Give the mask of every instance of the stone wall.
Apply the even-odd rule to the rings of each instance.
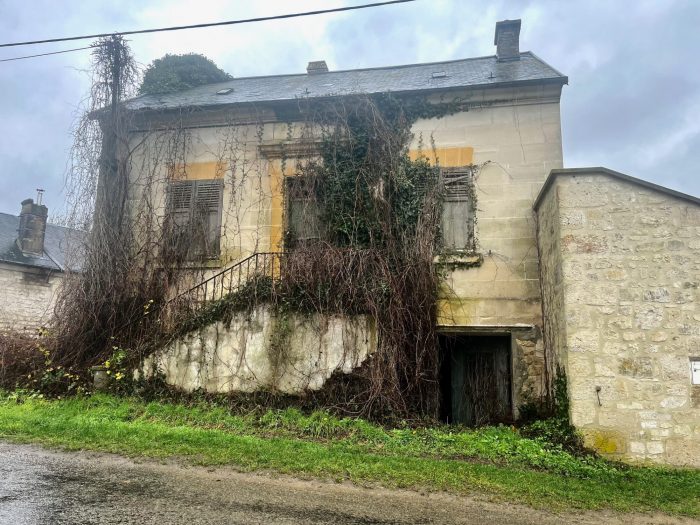
[[[307,390],[318,390],[335,371],[350,372],[376,350],[376,332],[373,323],[365,316],[349,317],[291,314],[281,318],[273,315],[267,307],[259,307],[251,313],[237,313],[229,324],[217,322],[182,338],[149,359],[144,368],[147,374],[155,368],[164,374],[168,383],[188,391],[202,389],[208,392],[249,392],[257,390],[275,390],[290,394],[301,393]]]
[[[545,350],[547,358],[543,360],[546,367],[547,377],[547,387],[551,388],[552,380],[555,376],[557,364],[566,367],[566,353],[564,349],[566,342],[566,316],[562,270],[561,229],[559,211],[559,201],[556,191],[547,192],[539,205],[537,215],[537,226],[538,248],[541,280],[542,306],[545,315],[543,321],[543,337],[546,346]]]
[[[548,341],[567,371],[572,422],[585,433],[588,444],[605,453],[622,458],[700,467],[700,386],[691,385],[690,358],[700,354],[700,200],[667,193],[606,169],[562,170],[555,174],[544,198],[539,201],[540,242],[546,293],[545,314],[553,332],[563,339]]]
[[[58,288],[62,280],[62,273],[47,273],[46,271],[17,265],[0,264],[0,331],[9,330],[29,332],[34,331],[48,322],[53,312]]]

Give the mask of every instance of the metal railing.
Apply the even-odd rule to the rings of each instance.
[[[284,253],[278,252],[257,252],[226,267],[210,277],[170,299],[164,306],[164,313],[168,317],[177,312],[187,311],[189,313],[195,313],[205,307],[207,303],[221,299],[262,277],[270,278],[273,288],[275,283],[280,277]]]

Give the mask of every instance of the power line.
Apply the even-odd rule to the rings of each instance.
[[[254,18],[218,22],[150,29],[117,32],[68,37],[0,44],[0,48],[58,42],[70,41],[106,37],[116,35],[129,35],[181,30],[241,24],[293,18],[339,12],[363,9],[410,2],[416,1],[414,0],[392,0],[360,5],[329,9]]]
[[[13,61],[31,58],[40,57],[59,54],[90,49],[94,49],[96,47],[100,47],[97,45],[88,46],[79,48],[68,49],[59,51],[30,55],[23,56],[10,58],[0,59],[0,62],[4,62]]]

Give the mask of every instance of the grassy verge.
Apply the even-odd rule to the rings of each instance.
[[[538,440],[526,439],[507,426],[460,432],[448,428],[388,430],[357,419],[339,419],[321,411],[306,416],[295,410],[272,411],[262,414],[232,415],[220,407],[150,403],[101,395],[52,401],[7,394],[0,397],[0,438],[17,441],[34,442],[70,449],[85,449],[156,458],[178,457],[195,464],[210,465],[232,465],[243,470],[268,469],[284,473],[358,482],[377,482],[389,487],[416,487],[460,493],[487,492],[508,500],[557,509],[583,508],[594,509],[607,508],[622,511],[656,511],[700,517],[700,471],[622,466],[596,458],[580,458]]]

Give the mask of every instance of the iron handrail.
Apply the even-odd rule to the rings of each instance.
[[[210,299],[214,300],[234,291],[250,280],[252,267],[252,276],[268,276],[275,280],[275,268],[284,254],[283,252],[255,252],[249,256],[230,265],[196,285],[180,293],[166,302],[164,306],[188,298],[193,299],[197,302],[205,302]],[[196,300],[201,297],[201,301]]]

